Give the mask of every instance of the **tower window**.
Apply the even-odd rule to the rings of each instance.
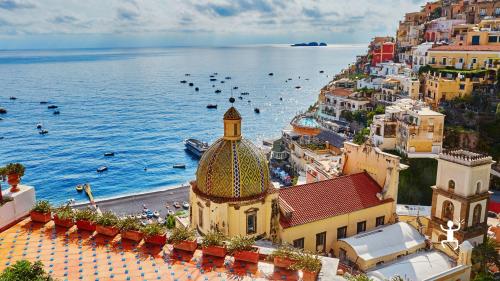
[[[476,194],[480,194],[481,192],[481,182],[477,182],[476,187]]]
[[[198,210],[198,224],[200,228],[203,228],[203,208],[199,207]]]
[[[473,212],[472,226],[476,226],[476,225],[480,224],[481,218],[482,206],[479,204],[478,204],[474,207]]]
[[[237,124],[234,124],[233,131],[234,129],[234,134],[233,132],[234,136],[236,136],[238,135],[238,128]]]
[[[441,216],[444,221],[453,221],[454,206],[452,202],[447,200],[443,202],[442,208],[442,212]]]
[[[448,185],[448,191],[450,192],[454,192],[455,188],[455,182],[453,180],[449,180]]]
[[[247,214],[247,234],[255,234],[257,230],[257,216],[256,212],[252,212]]]

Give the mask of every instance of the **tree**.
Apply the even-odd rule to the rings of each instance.
[[[13,265],[5,269],[0,275],[0,281],[14,281],[12,280],[21,281],[55,281],[50,275],[46,273],[43,267],[43,264],[39,261],[32,263],[26,260],[20,260]]]
[[[488,264],[494,264],[498,267],[500,267],[500,257],[497,250],[498,246],[495,240],[491,239],[492,238],[487,237],[483,243],[477,246],[473,249],[472,258],[473,263],[477,263],[481,266],[479,268],[479,272],[484,274],[488,273]]]
[[[175,217],[172,215],[168,215],[166,219],[166,227],[169,229],[173,229],[175,226]]]
[[[352,275],[347,277],[347,280],[350,281],[373,281],[373,279],[369,278],[367,275],[363,274],[360,274],[356,275]]]
[[[473,281],[493,281],[495,280],[491,273],[481,273],[483,272],[479,273],[474,277]]]
[[[367,137],[366,136],[370,133],[369,128],[364,128],[356,133],[353,139],[353,142],[357,144],[363,144],[365,141]]]

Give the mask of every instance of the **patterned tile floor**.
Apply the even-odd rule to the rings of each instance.
[[[234,262],[229,256],[224,259],[203,257],[200,250],[193,254],[177,251],[172,251],[171,245],[167,245],[163,248],[125,240],[121,240],[119,235],[113,239],[94,233],[77,231],[75,227],[68,229],[54,226],[52,221],[46,224],[34,223],[27,219],[0,233],[0,271],[19,260],[42,261],[48,272],[54,277],[62,281],[67,280],[93,280],[97,281],[110,280],[167,280],[171,281],[198,280],[298,280],[297,273],[275,268],[270,263],[261,262],[257,265]]]

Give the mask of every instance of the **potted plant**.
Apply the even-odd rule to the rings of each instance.
[[[64,205],[55,209],[54,214],[54,223],[58,226],[69,228],[71,228],[74,224],[74,212],[72,208],[68,205]]]
[[[239,235],[231,238],[228,245],[228,250],[234,257],[235,261],[243,261],[251,263],[258,263],[259,259],[259,249],[254,246],[255,240],[253,237],[247,236],[239,236]]]
[[[6,174],[8,178],[8,182],[11,187],[10,192],[15,192],[19,191],[18,186],[19,183],[21,178],[24,174],[25,170],[25,168],[22,164],[18,163],[10,163],[4,168],[3,173],[5,173]]]
[[[31,220],[37,222],[45,223],[51,220],[51,206],[49,202],[45,200],[41,200],[43,201],[37,201],[35,205],[32,209],[30,213]]]
[[[182,226],[181,226],[174,228],[171,234],[170,239],[170,240],[173,245],[174,249],[182,250],[190,252],[194,252],[196,249],[198,245],[197,246],[196,236],[196,232],[194,229]]]
[[[293,264],[295,264],[300,257],[300,253],[299,250],[290,246],[285,244],[286,245],[282,245],[277,249],[271,253],[268,258],[271,259],[276,267],[286,268],[290,268]]]
[[[129,216],[124,218],[119,221],[118,226],[121,232],[121,238],[123,239],[127,239],[138,242],[142,240],[143,236],[143,234],[140,230],[141,226],[140,221],[138,218]]]
[[[206,233],[202,240],[202,249],[203,255],[207,255],[219,257],[223,257],[227,254],[227,250],[225,246],[225,242],[227,238],[224,234],[218,231],[212,231],[214,232],[210,232]]]
[[[297,270],[301,270],[303,274],[302,281],[315,281],[322,266],[321,261],[318,256],[310,253],[301,253],[296,263],[291,265],[290,269]]]
[[[166,231],[164,226],[158,223],[153,223],[147,225],[141,229],[141,231],[144,235],[144,239],[146,243],[154,244],[162,246],[166,244]]]
[[[96,230],[96,225],[95,223],[97,219],[97,212],[93,209],[89,207],[86,208],[81,210],[76,211],[75,216],[76,223],[78,230],[83,230],[92,232]]]
[[[109,211],[105,211],[105,212],[98,216],[96,222],[96,229],[97,233],[108,236],[113,237],[117,235],[119,231],[119,229],[117,226],[118,222],[118,218],[113,212]]]

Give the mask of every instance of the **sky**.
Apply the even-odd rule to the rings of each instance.
[[[418,11],[425,1],[421,0],[214,0],[210,1],[202,0],[0,0],[0,49],[43,49],[76,48],[138,47],[189,46],[222,46],[256,44],[283,44],[315,41],[333,44],[355,44],[369,42],[371,37],[381,35],[394,35],[398,24],[406,12]]]

